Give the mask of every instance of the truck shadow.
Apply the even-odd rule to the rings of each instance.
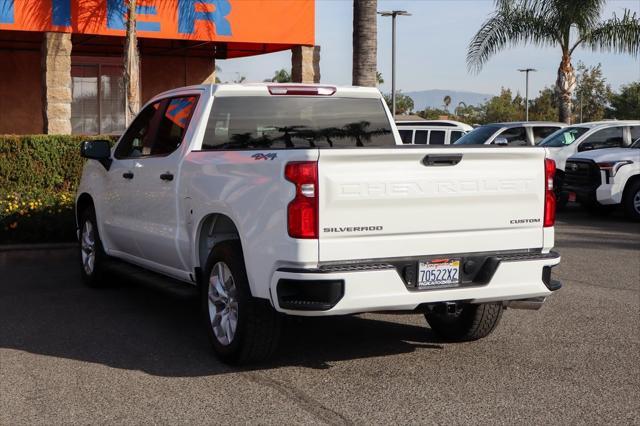
[[[221,363],[213,356],[200,318],[197,297],[169,294],[120,278],[114,278],[112,287],[101,289],[89,289],[82,285],[75,260],[75,251],[71,250],[0,252],[0,350],[10,349],[36,354],[100,364],[115,368],[143,371],[153,375],[175,377],[210,376],[238,371]],[[317,369],[329,368],[332,362],[407,353],[420,349],[440,349],[438,342],[427,327],[400,323],[387,316],[380,318],[350,316],[329,318],[288,319],[278,355],[272,362],[250,368],[256,370],[293,366]]]

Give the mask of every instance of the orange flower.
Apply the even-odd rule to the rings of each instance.
[[[10,224],[9,227],[11,229],[16,229],[18,225],[18,223],[16,222],[14,222]]]

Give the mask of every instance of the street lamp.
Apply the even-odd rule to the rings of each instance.
[[[531,68],[527,68],[523,69],[518,69],[519,72],[524,72],[526,75],[526,93],[525,97],[526,107],[526,116],[525,121],[529,122],[529,94],[528,96],[529,90],[529,72],[535,72],[538,70]]]
[[[396,106],[396,94],[395,71],[395,57],[396,35],[396,16],[411,16],[411,14],[406,11],[402,10],[393,10],[389,11],[382,11],[376,12],[380,15],[384,17],[392,17],[392,113],[395,120]]]

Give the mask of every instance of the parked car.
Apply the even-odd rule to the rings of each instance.
[[[141,111],[111,151],[108,141],[85,141],[80,150],[86,161],[76,199],[81,275],[88,286],[98,286],[108,282],[106,272],[111,265],[136,265],[159,277],[199,287],[204,322],[215,353],[226,362],[239,363],[264,359],[275,350],[283,314],[303,316],[340,315],[383,310],[415,310],[424,314],[433,331],[447,340],[473,340],[487,336],[497,325],[505,307],[536,309],[561,284],[551,279],[551,269],[561,261],[554,251],[555,200],[552,187],[554,164],[541,149],[507,148],[502,150],[459,147],[403,147],[381,93],[373,88],[265,84],[196,86],[173,90],[154,97]]]
[[[511,122],[487,124],[478,127],[455,142],[456,144],[463,145],[467,144],[471,145],[488,144],[506,145],[513,146],[531,146],[535,145],[556,131],[566,126],[564,123],[550,122],[531,122]]]
[[[628,217],[640,221],[640,138],[628,148],[610,148],[580,152],[567,160],[564,180],[565,189],[570,195],[570,199],[576,199],[592,211],[600,213],[607,213],[615,207],[622,205]]]
[[[450,120],[418,120],[414,121],[395,121],[403,144],[408,144],[447,145],[453,143],[465,134],[473,130],[471,126],[461,122]]]
[[[563,206],[568,201],[568,195],[563,187],[566,160],[579,152],[605,148],[630,146],[633,140],[640,137],[640,121],[600,121],[578,124],[559,130],[540,142],[539,146],[547,148],[550,158],[554,159],[557,168],[555,185],[559,206]]]

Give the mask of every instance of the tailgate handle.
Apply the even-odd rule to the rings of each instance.
[[[448,154],[441,155],[438,154],[434,155],[426,155],[422,161],[423,165],[428,166],[452,166],[458,164],[462,159],[463,154],[447,155]]]

